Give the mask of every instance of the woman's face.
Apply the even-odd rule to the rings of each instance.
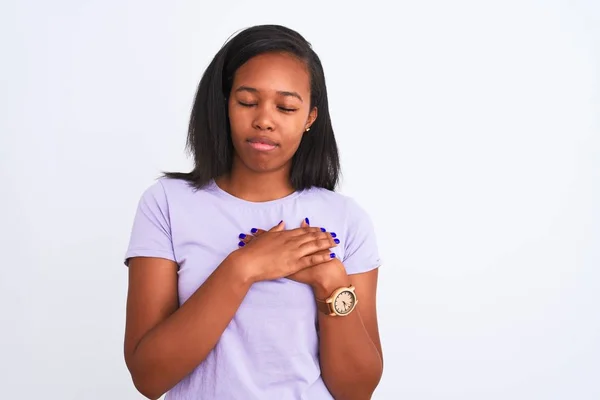
[[[256,172],[267,172],[289,167],[291,160],[299,145],[303,134],[312,134],[304,131],[315,121],[317,114],[316,108],[310,109],[310,77],[305,64],[292,55],[279,53],[270,53],[253,57],[239,68],[235,74],[228,105],[232,140],[235,151],[234,165],[240,162],[247,168]]]

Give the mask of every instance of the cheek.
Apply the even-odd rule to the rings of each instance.
[[[286,139],[282,143],[283,151],[285,155],[285,158],[289,158],[293,156],[293,155],[297,150],[301,142],[303,134],[296,131],[292,134],[286,135]]]
[[[228,117],[229,115],[229,121],[231,132],[233,136],[239,134],[241,128],[246,124],[245,119],[248,119],[244,114],[237,111],[235,107],[230,107]]]
[[[304,129],[306,118],[300,116],[297,117],[291,118],[287,122],[285,130],[285,136],[288,142],[293,142],[291,143],[297,142],[299,143],[304,133]]]

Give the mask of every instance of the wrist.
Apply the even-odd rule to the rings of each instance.
[[[317,274],[312,284],[313,292],[316,298],[322,300],[328,297],[336,290],[341,287],[347,287],[350,283],[350,279],[345,270],[344,266],[338,261],[332,261],[338,265],[334,268],[326,268],[326,273]]]
[[[234,252],[229,255],[225,259],[221,266],[225,267],[229,272],[233,281],[238,283],[244,286],[250,286],[256,282],[256,278],[249,267],[248,263],[243,255],[237,252]]]

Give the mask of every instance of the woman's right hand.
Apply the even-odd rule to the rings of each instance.
[[[335,255],[330,249],[337,246],[331,234],[316,227],[305,227],[289,230],[284,230],[285,225],[283,221],[254,239],[249,243],[234,252],[241,266],[249,275],[249,281],[254,282],[278,279],[291,275],[303,269],[335,259]]]

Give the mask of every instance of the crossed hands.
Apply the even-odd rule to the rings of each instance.
[[[239,235],[238,251],[245,259],[246,266],[252,270],[253,281],[272,280],[282,278],[286,278],[309,285],[324,296],[328,295],[329,282],[343,281],[347,280],[345,268],[332,250],[341,242],[334,232],[327,232],[324,228],[310,227],[308,219],[305,219],[299,228],[287,230],[283,221],[268,230],[253,228],[250,234],[243,233]]]

